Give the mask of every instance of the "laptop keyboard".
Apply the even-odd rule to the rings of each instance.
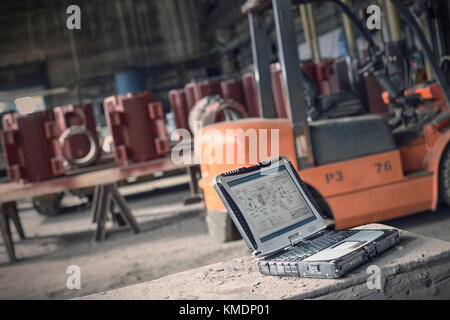
[[[310,256],[323,250],[336,244],[358,232],[357,230],[343,230],[341,231],[330,231],[316,238],[309,240],[305,240],[296,245],[291,249],[273,257],[269,260],[280,261],[297,261],[302,260]]]

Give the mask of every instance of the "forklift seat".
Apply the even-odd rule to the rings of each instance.
[[[377,115],[363,115],[358,116],[316,121],[309,124],[312,144],[316,165],[323,165],[357,158],[385,152],[392,151],[397,149],[391,129],[382,117]]]

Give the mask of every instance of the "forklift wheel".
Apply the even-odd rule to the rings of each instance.
[[[450,207],[450,145],[448,145],[445,150],[442,156],[439,167],[439,193],[440,201],[445,202]]]
[[[57,216],[60,212],[61,206],[60,206],[64,193],[57,193],[55,194],[33,198],[32,200],[34,209],[40,214],[47,217],[53,216]]]

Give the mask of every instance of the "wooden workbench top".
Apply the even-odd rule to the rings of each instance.
[[[4,203],[26,198],[36,197],[60,192],[64,191],[89,187],[101,184],[108,184],[132,177],[138,177],[153,174],[151,173],[181,169],[187,165],[181,164],[175,164],[169,156],[163,158],[157,159],[142,163],[134,164],[129,166],[115,167],[97,170],[70,176],[66,176],[46,181],[35,183],[23,184],[11,182],[0,184],[0,203]]]

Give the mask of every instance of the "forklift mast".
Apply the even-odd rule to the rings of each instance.
[[[303,90],[298,90],[295,88],[303,88],[303,83],[302,75],[298,70],[300,63],[298,55],[291,0],[273,0],[272,3],[275,19],[275,24],[280,64],[286,88],[289,117],[293,125],[295,142],[297,151],[299,169],[305,169],[314,166],[314,160],[308,124],[306,107],[299,108],[299,106],[305,106],[305,99]],[[255,75],[261,116],[267,118],[276,118],[276,110],[272,90],[270,74],[270,51],[271,46],[270,39],[264,25],[264,10],[270,3],[270,1],[248,1],[243,8],[244,13],[248,13],[250,29],[252,49],[255,68]]]

